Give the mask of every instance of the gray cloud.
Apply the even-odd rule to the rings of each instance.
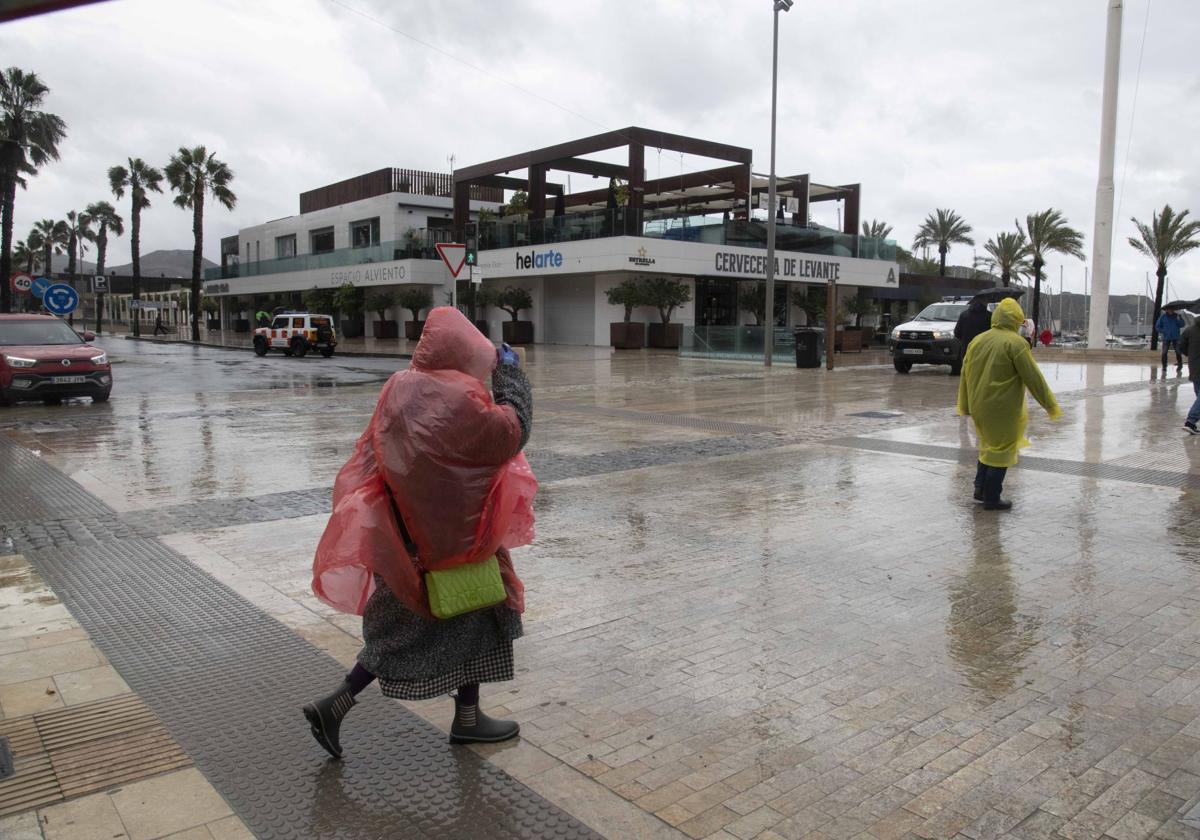
[[[46,168],[18,198],[16,232],[22,236],[33,222],[108,196],[105,169],[135,154],[162,165],[179,144],[205,143],[236,170],[239,206],[209,213],[206,255],[215,257],[218,238],[246,225],[296,212],[298,192],[385,165],[445,170],[449,153],[462,165],[623,125],[640,124],[752,147],[760,171],[767,169],[771,17],[767,0],[575,3],[546,0],[423,3],[376,0],[122,0],[4,25],[0,37],[6,62],[37,71],[52,87],[50,107],[70,124],[62,161]],[[905,245],[923,216],[938,206],[955,208],[974,225],[979,244],[1030,211],[1056,206],[1086,234],[1091,253],[1104,25],[1103,9],[1091,0],[980,2],[915,0],[905,3],[799,3],[781,19],[778,170],[811,173],[817,182],[863,182],[865,216],[888,219]],[[1131,214],[1144,219],[1166,202],[1200,211],[1200,182],[1190,151],[1200,131],[1200,73],[1191,57],[1200,29],[1193,0],[1155,0],[1151,13],[1114,255],[1113,289],[1136,292],[1148,267],[1125,243]],[[1147,0],[1127,0],[1117,163],[1118,190],[1125,163],[1134,82]],[[163,195],[146,214],[142,249],[189,247],[190,219]],[[1200,297],[1200,254],[1173,266],[1174,292]],[[678,173],[679,156],[649,153],[651,175]],[[388,29],[390,25],[484,69],[477,71]],[[1083,263],[1064,261],[1067,287],[1082,288]],[[969,263],[972,250],[959,247],[951,259]],[[117,242],[111,252],[122,261],[129,244]]]

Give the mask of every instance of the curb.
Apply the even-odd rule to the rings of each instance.
[[[166,344],[173,344],[233,351],[252,351],[252,347],[233,346],[207,342],[193,342],[189,340],[156,338],[152,337],[124,335],[124,340]],[[349,351],[335,350],[335,356],[362,358],[402,359],[411,360],[412,354],[395,354],[360,351]]]

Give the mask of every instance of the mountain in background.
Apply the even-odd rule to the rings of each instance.
[[[192,268],[192,250],[157,250],[141,255],[141,276],[146,277],[160,277],[190,279]],[[106,266],[105,273],[126,276],[132,275],[132,262]],[[52,255],[52,271],[57,272],[66,272],[67,259],[66,255]],[[89,274],[95,272],[95,262],[81,261],[78,274]],[[202,270],[217,266],[214,262],[202,258]]]

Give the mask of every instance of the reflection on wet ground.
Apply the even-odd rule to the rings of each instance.
[[[529,368],[538,414],[529,460],[556,467],[538,499],[538,541],[517,557],[528,587],[527,637],[518,647],[519,677],[484,700],[521,721],[524,743],[540,752],[508,768],[531,783],[565,765],[690,836],[885,837],[1197,837],[1185,816],[1200,792],[1200,492],[1143,482],[1015,468],[1005,486],[1018,506],[1008,516],[984,512],[971,502],[971,463],[838,445],[849,438],[916,443],[972,452],[973,431],[952,413],[957,380],[936,369],[900,376],[880,367],[808,372],[645,356],[537,348]],[[153,349],[117,367],[133,386],[106,406],[25,407],[0,414],[0,427],[130,516],[155,508],[328,487],[365,424],[391,360],[356,359],[331,374],[326,360],[229,360],[227,352]],[[1137,365],[1057,363],[1045,367],[1066,411],[1058,424],[1031,408],[1031,457],[1200,475],[1200,443],[1179,428],[1192,394],[1186,383]],[[177,551],[343,660],[353,656],[357,621],[324,609],[307,591],[308,561],[326,518],[321,514],[221,528],[220,521],[166,538]],[[354,797],[330,781],[330,810]],[[153,388],[162,370],[173,370],[170,387]],[[416,705],[440,721],[441,707]]]

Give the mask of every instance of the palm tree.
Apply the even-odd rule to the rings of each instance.
[[[1138,237],[1129,237],[1128,242],[1137,251],[1155,261],[1157,280],[1152,323],[1156,323],[1159,318],[1169,264],[1182,255],[1200,246],[1200,220],[1187,221],[1189,209],[1176,214],[1168,203],[1159,214],[1154,212],[1150,226],[1132,218],[1138,232]],[[1156,351],[1158,344],[1158,332],[1152,329],[1151,349]]]
[[[68,235],[67,248],[68,258],[67,273],[73,277],[86,249],[85,242],[95,241],[95,233],[91,228],[92,218],[86,213],[80,213],[73,210],[66,213],[66,224]]]
[[[111,189],[117,198],[122,198],[128,189],[131,196],[131,218],[132,300],[140,300],[140,232],[141,212],[150,206],[147,191],[162,192],[160,184],[163,176],[159,170],[148,165],[141,158],[129,158],[128,168],[118,165],[109,169],[108,174]],[[135,312],[131,315],[133,335],[140,335],[139,313]]]
[[[25,240],[29,249],[33,255],[33,259],[29,264],[29,272],[34,274],[34,264],[37,263],[39,267],[39,271],[45,271],[49,270],[42,264],[42,253],[44,246],[43,238],[36,225],[30,232]]]
[[[36,174],[37,168],[59,157],[57,145],[65,137],[66,125],[58,116],[39,110],[50,90],[34,73],[11,67],[0,74],[0,279],[0,312],[12,312],[12,294],[8,279],[12,270],[11,251],[16,188],[25,186],[25,176]]]
[[[41,244],[43,255],[43,272],[48,276],[52,270],[51,258],[53,253],[64,253],[68,238],[67,224],[63,221],[50,219],[45,219],[35,223],[33,234]]]
[[[883,240],[887,239],[893,229],[891,225],[883,221],[874,219],[862,222],[862,235],[867,238]]]
[[[1034,297],[1031,317],[1034,323],[1034,335],[1038,335],[1041,291],[1041,273],[1047,255],[1055,252],[1084,259],[1082,234],[1069,226],[1061,212],[1052,208],[1038,213],[1027,215],[1025,229],[1017,220],[1016,225],[1019,233],[1027,239],[1034,280]]]
[[[96,275],[104,274],[108,234],[111,230],[116,236],[122,236],[124,232],[124,225],[122,217],[118,215],[113,206],[107,201],[100,201],[89,205],[86,212],[98,226],[95,237],[97,252]]]
[[[969,235],[974,229],[953,210],[936,209],[936,214],[930,214],[920,227],[914,240],[914,249],[927,248],[936,245],[940,256],[939,276],[945,276],[946,258],[949,247],[955,244],[974,245],[974,240]]]
[[[995,271],[999,272],[1002,286],[1009,287],[1011,280],[1031,272],[1030,255],[1030,247],[1023,233],[1019,230],[1015,232],[1000,233],[985,243],[984,248],[987,255],[981,261]]]
[[[166,177],[172,189],[179,194],[173,201],[178,207],[192,209],[194,240],[190,306],[191,312],[192,340],[199,342],[200,290],[203,238],[203,214],[205,195],[210,193],[216,201],[229,210],[233,209],[237,200],[229,185],[234,177],[232,170],[224,163],[215,158],[215,153],[209,154],[203,145],[190,149],[181,146],[165,168]]]
[[[32,273],[32,265],[35,254],[30,248],[28,242],[24,240],[17,240],[13,247],[11,258],[13,267],[23,266],[28,273]]]

